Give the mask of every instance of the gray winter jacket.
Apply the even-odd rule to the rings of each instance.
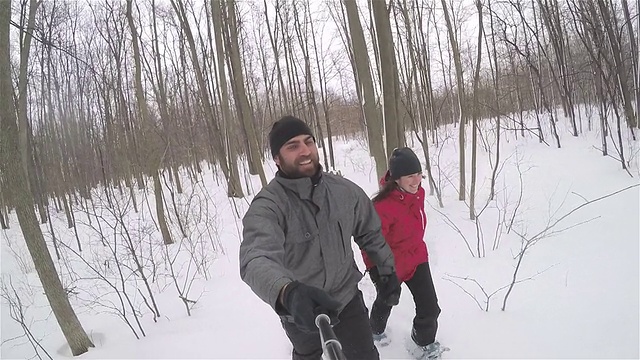
[[[351,237],[364,250],[373,262],[377,264],[382,274],[390,274],[394,268],[393,256],[381,233],[381,223],[370,200],[361,188],[349,180],[323,172],[319,183],[314,186],[310,178],[288,179],[278,175],[256,195],[243,219],[243,240],[240,247],[240,276],[262,300],[269,304],[277,311],[276,304],[279,292],[284,285],[294,280],[323,289],[343,305],[340,312],[356,293],[358,283],[363,276],[357,267],[351,245]]]

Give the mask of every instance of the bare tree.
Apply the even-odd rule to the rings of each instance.
[[[138,34],[135,25],[132,12],[132,4],[133,0],[127,0],[127,8],[126,15],[131,34],[134,54],[135,74],[135,88],[137,103],[142,119],[143,124],[151,124],[151,118],[144,92],[142,81],[142,73],[141,58],[138,40]],[[162,160],[161,153],[157,152],[156,155],[149,159],[147,163],[153,179],[156,210],[157,217],[159,226],[163,239],[165,245],[174,243],[168,228],[164,212],[164,203],[162,189],[162,185],[160,181],[159,166]]]
[[[262,164],[262,152],[258,149],[258,145],[256,133],[253,123],[253,111],[250,106],[246,92],[243,71],[240,56],[238,30],[239,25],[235,9],[235,1],[231,0],[221,1],[213,0],[212,7],[222,6],[224,11],[222,13],[225,20],[223,23],[225,27],[223,34],[226,41],[225,46],[231,65],[232,81],[236,106],[242,126],[248,140],[248,160],[259,176],[263,186],[267,184],[266,178]]]
[[[19,142],[22,149],[22,166],[24,167],[27,180],[31,181],[31,174],[33,173],[31,155],[30,136],[31,128],[29,124],[27,103],[28,95],[28,79],[29,59],[37,9],[42,4],[42,0],[29,0],[29,2],[23,1],[21,5],[21,20],[22,24],[25,28],[25,32],[20,32],[20,43],[21,47],[20,56],[20,64],[18,80],[18,90],[17,97],[19,130]],[[30,191],[36,184],[28,183]],[[24,22],[24,12],[27,12],[26,25]]]
[[[471,179],[469,201],[470,219],[474,220],[476,216],[475,212],[476,182],[477,171],[476,167],[477,163],[477,141],[479,109],[479,96],[478,91],[480,84],[480,70],[482,55],[483,23],[483,6],[480,0],[475,1],[478,12],[478,30],[477,51],[475,71],[473,83],[473,101],[472,124],[472,140]]]
[[[278,113],[286,110],[290,112],[293,111],[291,107],[292,103],[289,99],[289,95],[283,81],[280,59],[279,33],[282,31],[278,21],[275,22],[273,30],[271,28],[271,23],[269,19],[267,0],[263,0],[264,6],[264,12],[267,28],[267,33],[268,33],[274,57],[278,90]],[[281,6],[280,0],[276,0],[274,12],[277,14],[280,10]]]
[[[89,347],[94,346],[79,321],[70,303],[66,292],[62,285],[35,215],[33,198],[29,190],[26,172],[19,159],[23,159],[18,141],[18,130],[13,99],[10,66],[10,45],[9,32],[11,17],[11,10],[10,1],[5,1],[0,10],[0,98],[2,102],[0,108],[0,165],[5,183],[9,189],[13,189],[12,203],[15,207],[19,223],[29,251],[48,300],[59,325],[74,356],[87,352]]]
[[[590,59],[590,66],[594,75],[594,81],[600,125],[602,152],[605,157],[608,153],[608,147],[607,143],[608,129],[606,116],[608,104],[607,95],[610,91],[605,91],[605,87],[609,88],[607,77],[604,64],[606,61],[604,34],[600,31],[600,20],[597,18],[591,18],[589,9],[585,5],[584,1],[579,0],[571,4],[571,13],[576,31],[577,35],[588,54]]]
[[[154,85],[154,89],[164,136],[163,139],[166,146],[170,164],[170,176],[175,182],[178,193],[182,193],[182,188],[178,170],[178,166],[175,154],[176,150],[174,144],[177,142],[172,133],[170,116],[169,111],[169,103],[167,93],[165,76],[166,72],[163,65],[163,61],[160,49],[160,38],[158,30],[157,17],[157,11],[156,0],[152,0],[151,6],[152,18],[152,27],[154,37],[152,41],[153,57],[153,69],[156,75],[156,80]],[[150,69],[149,73],[154,73]]]
[[[564,30],[560,15],[561,9],[557,0],[537,0],[543,21],[549,35],[549,39],[552,45],[554,51],[556,63],[552,64],[551,59],[547,58],[549,63],[549,68],[552,78],[559,90],[565,115],[569,117],[572,128],[572,136],[578,136],[578,131],[576,125],[576,118],[573,99],[571,68],[569,70],[567,41],[564,37],[568,34]],[[554,73],[557,66],[559,74]]]
[[[429,127],[435,129],[435,118],[433,106],[433,98],[431,82],[430,65],[430,57],[424,34],[416,29],[422,29],[422,14],[416,1],[412,3],[413,16],[410,15],[410,9],[406,0],[398,4],[404,20],[405,27],[407,34],[407,42],[410,66],[406,67],[411,69],[411,80],[408,85],[407,96],[409,102],[415,97],[417,105],[417,114],[409,116],[414,120],[414,126],[417,139],[421,143],[425,160],[425,167],[429,184],[430,194],[436,194],[440,207],[443,207],[441,192],[434,179],[431,166],[428,136],[427,132]],[[415,118],[418,118],[420,123],[421,137],[418,133]],[[415,87],[415,95],[411,95],[411,86]],[[418,49],[423,49],[423,52],[419,52]],[[422,36],[414,33],[419,32]]]
[[[634,85],[635,93],[635,113],[637,126],[640,126],[638,119],[640,115],[640,39],[634,31],[633,22],[629,9],[628,0],[622,0],[622,9],[625,21],[625,25],[629,39],[631,54],[631,71],[633,75],[632,85]],[[636,2],[636,31],[640,31],[640,2]]]
[[[458,103],[459,123],[459,181],[459,200],[462,201],[466,199],[466,186],[465,163],[465,138],[466,112],[463,103],[465,97],[464,78],[460,52],[457,40],[454,32],[454,28],[448,8],[446,0],[441,0],[446,23],[449,40],[453,55],[456,70],[457,90]]]
[[[490,20],[491,32],[491,43],[492,47],[493,63],[492,63],[490,58],[489,64],[492,69],[495,105],[496,121],[495,133],[496,135],[496,155],[491,178],[491,185],[489,199],[493,200],[495,196],[495,191],[497,171],[500,160],[500,151],[501,145],[500,143],[502,130],[501,125],[501,114],[500,99],[501,95],[500,88],[500,63],[499,65],[497,50],[495,37],[496,31],[494,21],[494,12],[492,11],[491,2],[487,2]],[[515,133],[517,137],[517,131]]]
[[[370,0],[372,10],[375,23],[375,27],[377,39],[378,52],[380,59],[380,71],[382,79],[383,116],[384,120],[386,147],[387,157],[390,157],[394,149],[404,145],[404,127],[400,117],[400,113],[398,109],[400,95],[398,91],[398,73],[390,22],[390,9],[385,0]]]
[[[314,34],[311,38],[313,43],[313,48],[316,60],[316,66],[318,74],[318,81],[323,113],[327,134],[327,141],[329,160],[329,165],[331,169],[335,169],[335,157],[333,145],[333,137],[330,112],[330,106],[327,91],[328,84],[327,83],[327,75],[326,66],[320,56],[321,55],[318,50],[317,37],[315,34],[315,22],[311,20],[310,27],[311,34]],[[309,11],[311,0],[307,0],[306,7],[307,11]],[[325,149],[325,155],[327,152]]]
[[[359,90],[361,108],[364,115],[368,137],[369,153],[373,157],[376,164],[376,171],[378,178],[382,177],[386,171],[387,165],[387,158],[383,142],[383,123],[380,117],[380,113],[376,103],[373,82],[371,75],[369,58],[363,31],[358,13],[357,3],[355,1],[343,0],[342,3],[345,10],[346,14],[351,42],[351,47],[354,54],[358,54],[354,58],[356,73],[356,85]]]
[[[178,17],[180,25],[186,37],[193,66],[196,80],[202,104],[202,111],[205,115],[205,120],[211,128],[209,135],[209,141],[211,141],[216,152],[218,162],[228,184],[228,192],[229,196],[237,196],[243,193],[239,190],[241,187],[239,180],[231,176],[233,172],[231,171],[227,162],[227,153],[220,135],[222,133],[220,127],[213,114],[213,106],[201,64],[198,55],[193,33],[188,21],[186,10],[183,3],[171,0],[171,4]]]
[[[29,305],[23,301],[23,297],[13,284],[12,275],[2,275],[0,292],[0,296],[5,301],[8,306],[9,314],[12,320],[18,323],[22,329],[24,335],[12,339],[8,339],[7,341],[20,339],[21,338],[26,337],[32,347],[36,357],[42,359],[44,358],[40,354],[41,351],[48,359],[54,360],[51,356],[41,344],[41,339],[36,338],[35,333],[30,329],[33,329],[33,322],[29,322],[26,317],[26,313],[28,312]],[[5,345],[5,341],[3,341],[1,345]]]
[[[602,16],[602,23],[608,39],[614,61],[618,84],[622,99],[622,103],[625,114],[627,125],[632,128],[637,127],[636,117],[633,109],[631,95],[631,89],[629,89],[627,73],[623,58],[623,54],[620,43],[620,37],[617,35],[619,30],[613,27],[618,23],[614,21],[614,17],[611,13],[610,8],[605,4],[604,0],[596,0],[596,3],[600,11],[600,15]],[[626,25],[630,27],[631,23]]]
[[[221,5],[219,1],[211,1],[211,15],[214,31],[215,45],[217,50],[216,57],[216,62],[213,66],[217,68],[217,94],[221,110],[222,121],[226,124],[232,124],[232,117],[230,111],[230,98],[227,83],[227,79],[225,71],[225,50],[223,42],[223,22]],[[235,152],[231,151],[231,148],[237,146],[230,135],[230,133],[235,133],[232,126],[224,126],[227,131],[227,146],[229,149],[230,175],[234,182],[240,182],[238,172]],[[237,186],[234,189],[233,197],[242,197],[244,194],[241,186]]]

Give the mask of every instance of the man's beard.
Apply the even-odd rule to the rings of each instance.
[[[304,158],[297,159],[290,163],[282,161],[280,164],[280,169],[287,177],[292,178],[298,178],[311,177],[317,173],[320,168],[319,161],[319,157],[311,155],[311,156]],[[301,166],[300,163],[307,161],[310,159],[311,161],[311,165]]]

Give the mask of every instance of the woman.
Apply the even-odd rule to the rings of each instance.
[[[394,255],[397,275],[400,281],[406,283],[413,296],[416,312],[413,322],[411,337],[416,346],[411,346],[409,350],[417,356],[425,357],[438,356],[441,351],[439,343],[435,340],[438,324],[437,320],[441,311],[438,302],[429,266],[427,248],[423,239],[427,223],[427,219],[424,209],[425,190],[421,187],[422,173],[421,164],[414,152],[408,148],[400,148],[394,150],[389,161],[389,169],[380,182],[382,186],[373,199],[375,208],[381,220],[383,234]],[[372,306],[370,322],[376,344],[382,346],[386,345],[390,342],[385,333],[386,327],[393,303],[382,301],[379,292]],[[376,267],[363,252],[364,261],[377,291],[381,280]]]

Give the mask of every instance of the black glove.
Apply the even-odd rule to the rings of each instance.
[[[378,295],[376,297],[388,306],[393,306],[398,305],[401,292],[401,284],[394,270],[391,274],[380,275],[377,267],[375,267],[370,270],[370,276],[376,287]]]
[[[318,314],[323,313],[329,314],[332,319],[340,307],[340,303],[331,297],[324,291],[318,288],[306,285],[297,281],[293,281],[287,285],[284,290],[282,306],[293,316],[294,324],[303,332],[312,333],[318,332],[315,322],[315,318]]]

